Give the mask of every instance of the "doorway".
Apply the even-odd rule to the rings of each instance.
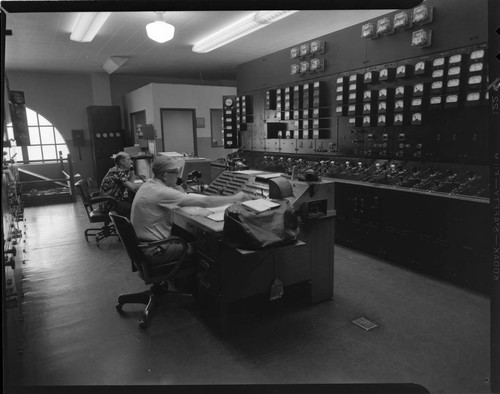
[[[130,114],[130,123],[131,127],[128,134],[127,138],[127,142],[132,145],[139,139],[140,131],[140,127],[146,124],[146,110],[141,110],[143,111],[138,111]]]
[[[165,152],[174,152],[192,154],[197,155],[197,142],[196,119],[196,113],[195,109],[182,109],[160,108],[161,116],[162,150]]]

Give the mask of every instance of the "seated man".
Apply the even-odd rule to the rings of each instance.
[[[109,170],[101,182],[100,191],[100,196],[111,196],[117,200],[116,204],[109,202],[101,202],[99,208],[107,212],[113,210],[123,216],[130,217],[133,195],[139,188],[142,184],[134,183],[135,179],[135,174],[133,169],[132,162],[130,155],[124,152],[120,152],[115,155],[114,161],[116,165]]]
[[[132,204],[131,221],[135,229],[139,241],[154,241],[167,238],[171,235],[172,227],[172,210],[178,207],[187,206],[197,206],[204,207],[219,206],[239,201],[245,201],[250,199],[243,191],[231,196],[211,196],[192,193],[186,193],[182,187],[176,184],[179,170],[176,160],[165,156],[158,156],[154,161],[152,169],[154,178],[144,183],[137,193]],[[144,252],[151,257],[153,263],[163,261],[178,254],[180,249],[176,250],[175,245],[171,245],[169,249],[155,247]]]

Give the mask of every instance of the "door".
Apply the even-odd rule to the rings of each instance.
[[[161,129],[163,144],[163,151],[168,152],[174,152],[192,154],[197,155],[196,115],[194,109],[171,109],[163,108],[161,111]]]

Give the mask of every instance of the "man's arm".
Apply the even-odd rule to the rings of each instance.
[[[123,184],[129,191],[137,191],[142,184],[143,183],[133,183],[129,181],[124,181]]]
[[[230,196],[210,196],[192,193],[186,194],[182,200],[180,201],[179,206],[191,206],[208,207],[212,207],[224,205],[239,201],[243,202],[248,200],[251,198],[243,192],[239,192],[235,194]]]

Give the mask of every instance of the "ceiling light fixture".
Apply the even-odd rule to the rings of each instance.
[[[268,25],[292,14],[298,11],[259,11],[248,15],[240,20],[210,35],[194,44],[192,51],[200,53],[206,53],[218,48],[242,37]]]
[[[175,28],[173,25],[169,24],[163,20],[163,12],[156,12],[159,18],[155,22],[149,23],[146,27],[147,34],[150,39],[155,41],[159,43],[164,43],[170,40],[174,37]]]
[[[77,20],[71,34],[70,39],[74,41],[81,42],[88,42],[92,41],[98,32],[111,14],[111,12],[81,12],[78,16]]]

